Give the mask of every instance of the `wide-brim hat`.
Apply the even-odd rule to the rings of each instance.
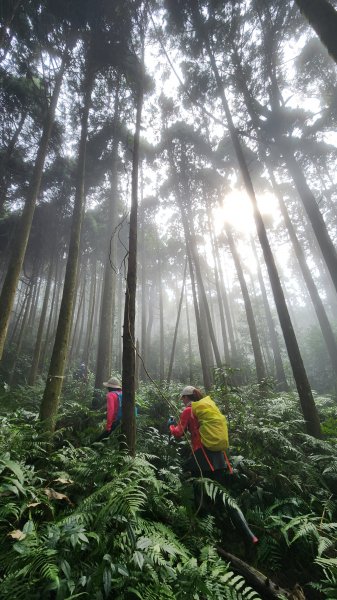
[[[113,377],[106,382],[103,382],[102,386],[109,388],[113,388],[122,389],[122,385],[120,381],[117,378]]]

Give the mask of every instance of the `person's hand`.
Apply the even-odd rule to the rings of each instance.
[[[176,425],[176,419],[172,416],[170,416],[168,420],[167,425],[169,428],[172,425]]]

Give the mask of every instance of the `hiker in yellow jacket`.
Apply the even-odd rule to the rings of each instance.
[[[227,474],[232,474],[233,471],[225,451],[228,447],[228,431],[226,418],[222,414],[210,396],[204,397],[200,390],[191,386],[186,386],[182,391],[181,398],[185,407],[180,416],[179,423],[175,424],[175,419],[170,417],[168,423],[170,433],[177,438],[182,437],[187,430],[191,435],[192,455],[185,463],[184,470],[190,472],[192,476],[197,477],[203,476],[214,480],[223,485]],[[254,544],[258,543],[258,539],[251,531],[241,510],[228,504],[227,508],[231,519],[236,527],[248,540]]]
[[[184,470],[190,471],[192,475],[199,476],[203,473],[208,476],[212,473],[220,475],[224,471],[233,472],[224,450],[228,447],[228,432],[226,419],[220,412],[213,400],[208,396],[204,397],[200,390],[191,386],[187,386],[182,391],[181,398],[186,408],[181,413],[178,425],[169,424],[170,433],[176,438],[182,437],[187,430],[191,434],[192,454],[190,458],[185,465]],[[218,479],[215,474],[212,478]]]

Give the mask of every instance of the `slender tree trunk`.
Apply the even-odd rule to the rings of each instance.
[[[86,336],[82,358],[82,362],[84,362],[86,366],[89,366],[91,361],[90,361],[92,341],[94,325],[95,302],[96,298],[97,278],[97,260],[95,257],[94,264],[91,271],[92,273],[91,279],[90,294],[88,312],[88,318]]]
[[[25,310],[23,315],[16,347],[15,351],[14,360],[11,369],[9,380],[9,385],[12,386],[13,384],[16,368],[17,362],[20,356],[23,342],[26,330],[27,323],[28,319],[28,310]],[[27,304],[28,304],[32,294],[32,288],[30,291],[30,295],[28,299]]]
[[[187,325],[187,334],[188,356],[188,365],[189,381],[190,385],[193,385],[194,381],[193,380],[193,359],[192,348],[191,329],[190,318],[188,309],[188,305],[187,296],[185,299],[186,325]]]
[[[224,308],[220,286],[220,280],[217,261],[215,241],[214,236],[214,232],[212,226],[212,222],[209,214],[208,216],[208,222],[211,241],[212,246],[214,267],[214,272],[215,282],[218,300],[219,312],[221,328],[225,360],[226,364],[229,365],[230,363],[230,355],[227,335]]]
[[[146,267],[147,263],[146,259],[145,238],[145,220],[143,200],[143,185],[141,184],[142,203],[140,213],[140,250],[141,262],[140,260],[141,268],[141,345],[141,351],[142,361],[140,369],[140,376],[142,380],[146,380],[146,374],[144,368],[144,363],[146,366],[147,360],[147,339],[146,335],[147,329],[146,316],[147,312],[146,309],[147,305],[146,282]],[[141,181],[142,179],[142,169],[141,171]]]
[[[241,174],[248,194],[253,204],[255,224],[267,267],[275,302],[289,357],[306,425],[307,432],[315,437],[321,437],[321,431],[319,417],[301,355],[293,327],[290,318],[274,259],[261,215],[259,211],[254,189],[248,168],[241,146],[237,131],[234,124],[217,66],[206,34],[201,19],[198,8],[196,12],[197,19],[204,41],[225,113],[230,134]]]
[[[42,278],[39,274],[41,265],[39,260],[38,266],[35,278],[34,276],[35,281],[32,298],[30,311],[27,324],[27,328],[30,334],[34,333],[33,330],[35,323],[36,319],[36,315],[39,302],[41,288],[42,282]]]
[[[173,367],[175,352],[177,337],[179,325],[180,318],[186,282],[187,265],[187,261],[185,261],[185,265],[184,269],[183,280],[182,288],[179,302],[176,322],[175,327],[173,340],[171,353],[169,367],[167,377],[167,384],[169,384],[171,379]]]
[[[59,261],[56,261],[55,268],[55,276],[52,297],[45,336],[45,339],[42,348],[40,360],[40,365],[43,370],[46,360],[46,356],[50,338],[50,334],[52,326],[52,322],[54,315],[54,311],[56,303],[56,298],[58,286],[59,266]]]
[[[9,143],[6,150],[4,155],[1,160],[1,166],[0,170],[1,174],[0,202],[0,218],[4,212],[5,205],[10,179],[8,175],[8,169],[9,161],[12,155],[17,142],[23,128],[23,126],[27,116],[27,111],[22,113],[20,120],[12,138]]]
[[[135,309],[137,274],[137,222],[138,200],[139,145],[141,125],[141,119],[143,103],[143,80],[141,80],[137,92],[136,124],[134,137],[133,152],[132,175],[132,192],[130,218],[129,245],[128,264],[125,298],[123,333],[122,381],[123,387],[122,420],[122,433],[124,434],[128,450],[132,457],[135,453],[136,440],[135,405]],[[142,69],[144,69],[144,38],[142,34]]]
[[[8,326],[16,289],[25,254],[32,223],[36,203],[39,192],[44,165],[53,124],[55,117],[55,113],[67,60],[68,49],[64,53],[61,65],[55,80],[54,88],[47,115],[45,120],[42,134],[36,158],[31,182],[29,188],[27,197],[16,235],[12,255],[8,267],[7,273],[4,281],[0,298],[0,360],[1,360],[7,333]]]
[[[49,299],[54,269],[54,264],[55,254],[53,251],[51,261],[49,267],[42,309],[40,317],[37,335],[33,354],[33,358],[28,379],[28,385],[34,385],[36,381],[37,374],[41,351],[43,331],[45,323]]]
[[[336,291],[337,293],[337,252],[327,230],[325,222],[317,204],[316,200],[307,183],[303,173],[292,151],[282,142],[281,147],[281,151],[286,162],[287,167],[292,177],[299,195],[302,201],[315,235],[328,269]]]
[[[14,321],[14,325],[10,334],[9,342],[9,346],[13,344],[15,340],[18,327],[23,316],[24,312],[28,306],[29,311],[29,301],[31,297],[31,283],[28,283],[25,292],[23,293],[20,291],[18,299],[16,305],[16,310],[12,319]],[[20,303],[20,298],[23,294],[23,300],[19,309]]]
[[[86,149],[89,110],[94,79],[94,72],[91,64],[90,49],[87,57],[86,76],[84,86],[84,103],[81,121],[81,131],[78,160],[76,190],[70,237],[67,265],[66,269],[62,299],[54,346],[49,369],[46,386],[40,409],[40,418],[47,430],[54,431],[56,422],[58,408],[63,381],[71,326],[80,244],[81,229],[83,219],[85,198],[84,197],[84,184]]]
[[[334,7],[326,0],[295,0],[300,10],[307,19],[315,31],[333,59],[337,64],[337,38],[336,34],[337,28],[337,13]]]
[[[101,387],[103,381],[111,376],[112,362],[113,328],[115,308],[116,282],[116,271],[117,237],[116,229],[117,223],[117,196],[118,190],[117,186],[118,178],[117,164],[118,158],[118,149],[119,141],[116,135],[116,129],[119,117],[119,84],[115,92],[114,113],[114,122],[113,126],[114,136],[112,148],[111,167],[110,181],[111,189],[111,195],[108,208],[106,235],[106,249],[103,284],[101,303],[100,318],[96,366],[95,385],[97,389]]]
[[[277,381],[279,389],[286,391],[289,390],[289,386],[286,377],[283,365],[279,343],[277,337],[275,324],[272,315],[267,295],[260,264],[257,254],[256,247],[253,238],[251,238],[251,245],[256,262],[258,278],[261,291],[264,308],[266,317],[270,340],[273,353]]]
[[[217,343],[215,336],[208,303],[204,285],[201,271],[199,258],[196,246],[193,222],[193,217],[190,210],[190,206],[188,184],[185,177],[187,171],[185,163],[185,154],[183,151],[183,179],[185,198],[187,204],[187,208],[180,200],[180,205],[182,220],[184,223],[185,234],[188,240],[192,259],[193,259],[199,295],[199,309],[200,313],[204,310],[207,325],[217,367],[221,369],[222,363]]]
[[[117,323],[116,327],[117,331],[116,338],[116,368],[117,372],[122,372],[122,324],[123,302],[123,282],[124,280],[121,273],[118,280],[118,296],[117,319]]]
[[[235,339],[231,313],[228,297],[227,291],[225,285],[223,271],[220,258],[218,243],[216,239],[214,239],[215,253],[218,269],[220,284],[220,292],[224,307],[229,340],[232,357],[232,362],[234,366],[237,364],[238,354]]]
[[[86,287],[85,285],[82,294],[83,301],[81,298],[82,301],[81,311],[81,317],[79,327],[79,331],[76,344],[75,343],[73,359],[77,362],[81,352],[82,337],[83,339],[84,324],[86,313]]]
[[[152,332],[154,317],[154,311],[156,291],[156,287],[153,281],[151,287],[149,291],[149,306],[148,319],[146,331],[146,342],[147,340],[146,356],[148,357],[150,356],[151,340]]]
[[[194,307],[195,317],[196,322],[198,343],[203,377],[203,383],[206,390],[211,388],[213,381],[210,366],[210,360],[207,343],[208,341],[208,337],[203,324],[201,320],[196,288],[193,265],[192,259],[188,242],[186,242],[186,246],[188,259]]]
[[[161,264],[161,258],[159,255],[158,272],[158,278],[159,300],[159,338],[160,342],[159,355],[159,377],[160,383],[164,381],[165,374],[164,371],[164,320],[163,297],[162,279]]]
[[[187,328],[188,344],[188,348],[189,370],[189,382],[192,386],[193,384],[193,361],[191,335],[191,331],[188,306],[187,296],[185,299],[186,320]]]
[[[307,263],[303,250],[298,239],[293,225],[290,219],[284,200],[273,176],[270,172],[275,193],[278,199],[281,212],[301,270],[303,278],[306,284],[312,302],[315,310],[325,343],[327,347],[332,366],[337,376],[337,346],[336,339],[328,318],[323,304]]]
[[[76,359],[76,354],[77,342],[79,335],[77,332],[80,326],[82,315],[84,308],[85,293],[86,283],[85,270],[85,266],[83,264],[84,277],[82,277],[81,288],[79,285],[75,285],[75,289],[77,289],[77,311],[73,310],[73,317],[72,321],[75,322],[71,328],[72,334],[70,333],[71,344],[70,349],[68,353],[68,364],[72,364],[73,360]],[[81,277],[78,277],[78,284],[80,284]],[[76,317],[74,320],[75,313],[76,311]]]
[[[247,319],[254,356],[256,369],[257,379],[259,383],[262,383],[266,376],[257,329],[250,298],[246,282],[244,276],[238,252],[237,252],[234,240],[228,223],[225,227],[230,250],[232,254],[241,289],[244,302]]]

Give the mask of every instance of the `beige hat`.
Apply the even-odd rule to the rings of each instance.
[[[181,394],[181,398],[183,396],[189,396],[194,394],[195,388],[192,386],[187,386],[182,390]]]
[[[121,383],[117,378],[113,377],[111,377],[107,382],[103,382],[103,384],[101,384],[105,387],[110,388],[122,389],[122,387]]]

